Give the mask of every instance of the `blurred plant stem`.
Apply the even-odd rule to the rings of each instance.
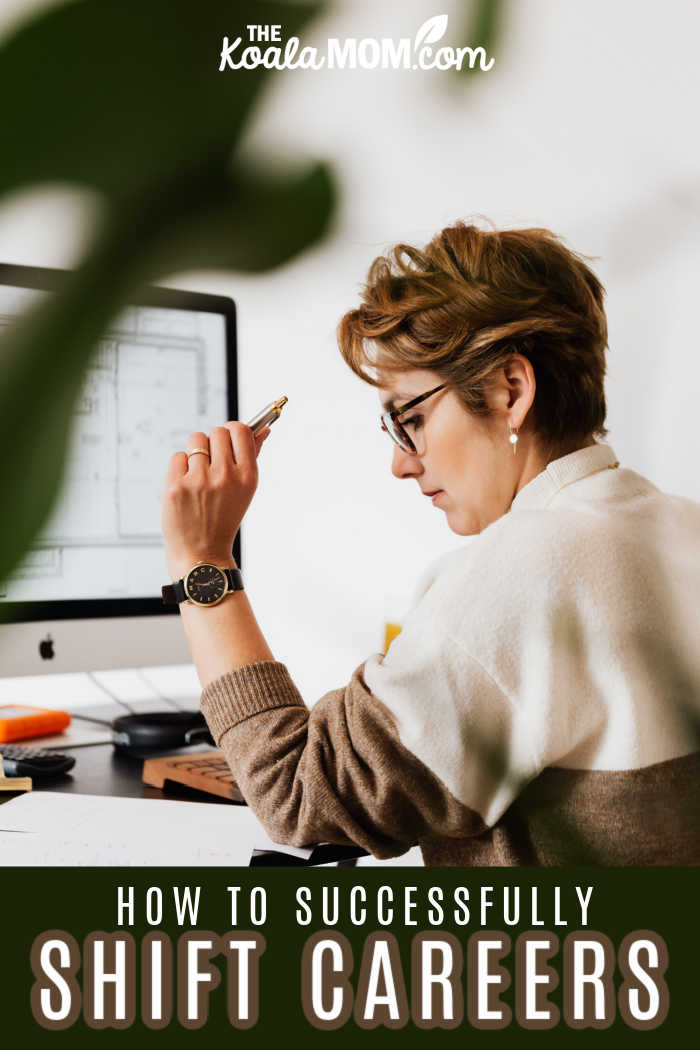
[[[474,48],[483,47],[488,58],[494,56],[496,49],[496,45],[500,38],[505,19],[505,12],[506,0],[470,0],[468,13],[465,17],[461,45]],[[460,68],[454,71],[458,77],[472,76],[480,72],[480,67],[478,63],[473,67],[465,61]]]

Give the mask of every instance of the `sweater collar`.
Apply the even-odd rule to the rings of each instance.
[[[511,510],[545,508],[561,489],[592,474],[608,468],[618,467],[619,463],[611,446],[606,443],[597,443],[568,454],[549,463],[546,468],[518,492],[511,506]]]

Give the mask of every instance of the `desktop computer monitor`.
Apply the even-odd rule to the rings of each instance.
[[[105,332],[91,359],[76,410],[67,466],[60,498],[42,533],[9,580],[0,585],[0,673],[3,677],[180,664],[191,661],[177,609],[161,604],[161,586],[168,581],[160,524],[160,502],[170,453],[185,448],[190,431],[206,431],[230,419],[238,419],[235,303],[228,298],[153,287],[124,309]],[[39,298],[53,293],[64,275],[60,271],[0,265],[0,333]],[[233,551],[240,565],[240,545],[237,537]]]

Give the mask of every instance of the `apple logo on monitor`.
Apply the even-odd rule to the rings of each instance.
[[[45,639],[41,640],[39,644],[39,652],[42,659],[46,660],[53,659],[55,655],[53,640],[49,634]]]

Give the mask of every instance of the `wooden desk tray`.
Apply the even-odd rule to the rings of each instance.
[[[147,759],[143,764],[142,780],[145,784],[158,788],[163,788],[166,781],[177,783],[236,802],[244,802],[224,756],[218,750],[190,755],[176,755]]]

